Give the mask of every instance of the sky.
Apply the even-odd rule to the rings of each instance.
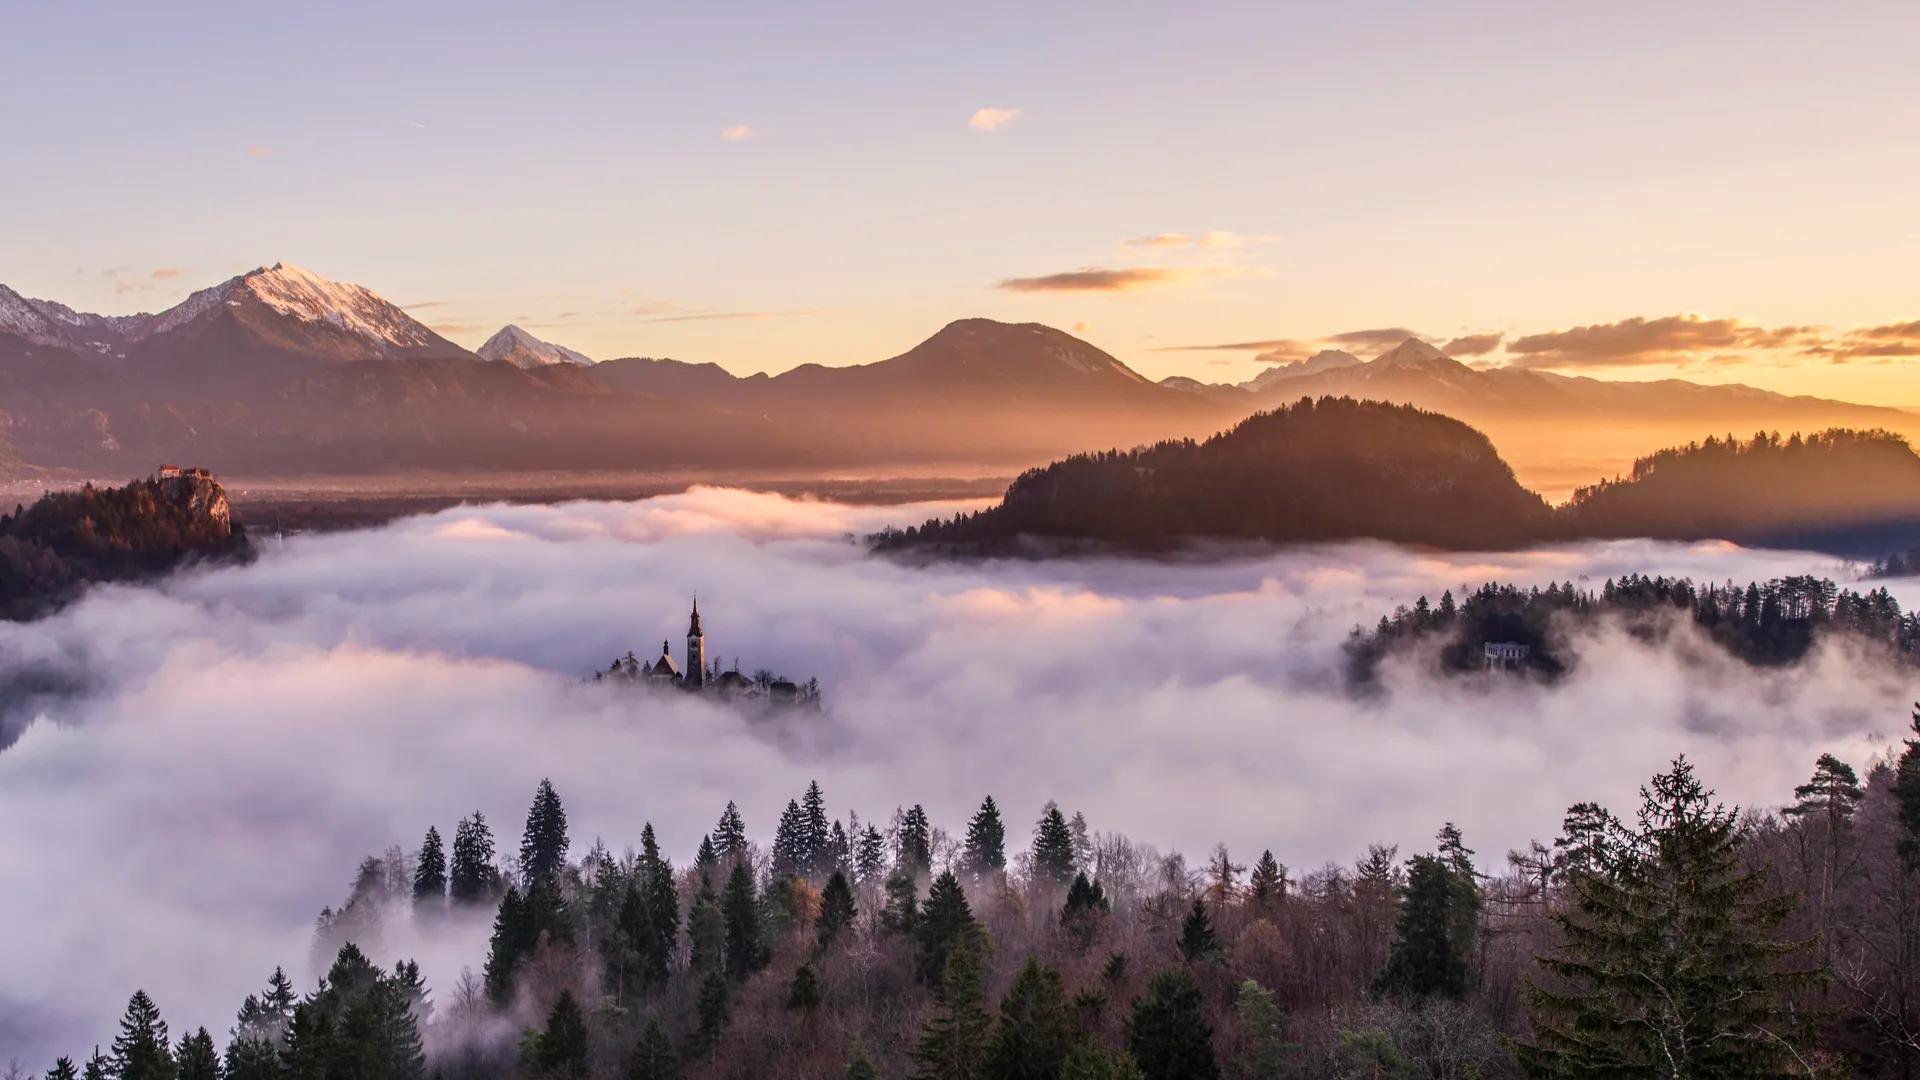
[[[374,289],[468,347],[509,321],[598,358],[650,354],[719,362],[740,373],[887,358],[961,316],[1044,322],[1080,334],[1148,375],[1239,381],[1355,331],[1410,330],[1472,359],[1623,378],[1681,376],[1890,405],[1919,405],[1920,68],[1911,61],[1920,8],[1910,2],[1543,5],[1515,3],[502,4],[164,5],[23,1],[0,42],[0,91],[14,106],[0,135],[0,196],[7,211],[0,280],[24,293],[110,313],[159,309],[234,273],[283,260]]]
[[[1,829],[0,1051],[34,1068],[108,1039],[127,995],[144,987],[179,1034],[202,1024],[219,1033],[276,963],[309,989],[313,918],[341,903],[361,859],[483,810],[510,853],[536,783],[549,777],[565,802],[575,858],[599,838],[617,853],[652,822],[667,853],[682,867],[729,800],[737,801],[755,843],[767,844],[781,807],[817,779],[833,813],[881,823],[915,802],[951,837],[989,793],[1022,839],[1050,798],[1104,832],[1201,862],[1218,841],[1245,863],[1269,848],[1296,880],[1326,864],[1351,865],[1374,841],[1427,852],[1442,822],[1456,822],[1487,873],[1501,872],[1506,851],[1557,836],[1567,806],[1588,799],[1628,813],[1639,783],[1684,752],[1725,802],[1764,811],[1784,804],[1824,752],[1863,768],[1898,746],[1912,700],[1912,671],[1829,638],[1790,667],[1750,669],[1697,639],[1689,622],[1655,643],[1606,624],[1569,634],[1570,674],[1559,682],[1436,676],[1425,654],[1387,662],[1377,696],[1350,696],[1342,681],[1348,630],[1415,598],[1484,581],[1597,583],[1631,571],[1740,582],[1840,568],[1809,553],[1627,540],[1501,553],[1427,553],[1366,542],[1198,560],[1081,559],[913,564],[872,557],[849,536],[957,509],[954,504],[862,508],[704,486],[640,502],[465,506],[368,529],[270,541],[250,565],[193,568],[151,586],[106,586],[34,624],[0,622],[0,821],[33,826]],[[825,710],[768,716],[583,678],[629,650],[650,658],[663,637],[683,660],[689,583],[697,583],[708,655],[820,680]],[[416,955],[438,1002],[450,1003],[460,968],[483,962],[490,912],[446,940],[389,940],[369,949],[380,964]],[[1920,600],[1920,578],[1890,582],[1904,606]]]

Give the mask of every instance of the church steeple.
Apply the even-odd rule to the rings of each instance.
[[[689,627],[686,639],[686,670],[683,675],[683,685],[696,688],[704,685],[705,673],[704,636],[702,631],[696,597],[693,602]]]

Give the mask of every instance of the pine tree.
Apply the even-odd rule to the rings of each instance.
[[[963,854],[963,864],[968,872],[978,879],[1005,869],[1005,827],[999,810],[992,796],[988,795],[968,824]]]
[[[636,1046],[627,1074],[627,1080],[676,1080],[679,1074],[678,1065],[668,1036],[657,1017],[650,1017]]]
[[[71,1058],[63,1056],[58,1058],[54,1064],[45,1075],[44,1080],[79,1080],[78,1072]]]
[[[112,1080],[113,1073],[111,1060],[104,1056],[97,1047],[86,1063],[83,1070],[83,1080]]]
[[[182,1037],[176,1050],[177,1080],[220,1080],[221,1070],[220,1056],[212,1036],[204,1026],[193,1033]]]
[[[1073,1039],[1070,1010],[1060,972],[1030,957],[999,1004],[1000,1017],[982,1075],[987,1080],[1053,1080],[1058,1077]]]
[[[276,1027],[283,1028],[291,1020],[293,1008],[298,1003],[298,995],[291,980],[280,966],[276,966],[268,981],[268,988],[261,1000],[266,1016]]]
[[[588,1035],[583,1014],[570,989],[562,989],[549,1013],[544,1031],[532,1037],[526,1056],[530,1070],[537,1075],[558,1080],[582,1080],[588,1072]]]
[[[1149,982],[1146,992],[1135,1002],[1126,1030],[1128,1046],[1146,1080],[1218,1080],[1221,1074],[1212,1048],[1212,1029],[1205,1016],[1200,989],[1187,969],[1179,968],[1159,972]]]
[[[446,902],[448,884],[447,869],[441,837],[436,828],[430,826],[425,836],[417,861],[413,884],[413,895],[415,903],[434,908]]]
[[[843,1080],[881,1080],[880,1073],[871,1060],[863,1043],[856,1039],[852,1049]]]
[[[811,1012],[819,1007],[823,999],[822,989],[814,969],[810,963],[801,963],[790,983],[786,1006],[789,1011]]]
[[[484,969],[484,979],[488,998],[498,1006],[511,1002],[514,976],[522,956],[534,945],[532,922],[526,903],[517,886],[510,885],[500,902],[493,928],[488,957]]]
[[[856,879],[860,884],[867,884],[879,880],[886,871],[885,856],[885,838],[877,827],[870,823],[859,834],[854,866]]]
[[[490,902],[496,886],[497,874],[494,866],[495,846],[491,830],[481,813],[476,811],[470,819],[462,819],[456,828],[449,879],[450,897],[455,904],[470,905]]]
[[[896,836],[896,872],[903,872],[918,877],[929,872],[931,865],[931,826],[923,808],[918,803],[905,812],[900,822]]]
[[[224,1060],[224,1075],[227,1080],[277,1080],[280,1074],[280,1059],[274,1041],[254,1035],[245,1035],[237,1031],[226,1048]]]
[[[1076,871],[1074,846],[1072,833],[1057,804],[1049,801],[1036,827],[1032,853],[1032,864],[1035,875],[1040,879],[1065,888],[1070,883]]]
[[[1576,803],[1568,809],[1563,819],[1562,836],[1554,841],[1554,873],[1563,878],[1600,870],[1601,855],[1608,833],[1618,825],[1608,811],[1593,802]]]
[[[1285,1040],[1286,1019],[1271,993],[1254,980],[1248,978],[1239,984],[1235,993],[1236,1024],[1243,1047],[1236,1063],[1235,1073],[1238,1080],[1289,1080],[1297,1074],[1295,1062],[1301,1047]]]
[[[941,1009],[926,1024],[910,1055],[915,1063],[914,1080],[974,1080],[982,1076],[993,1022],[982,1006],[981,975],[981,943],[974,934],[964,937],[947,957],[941,985]]]
[[[694,971],[705,973],[724,970],[726,962],[726,922],[717,896],[710,887],[704,887],[697,896],[688,916],[688,933],[690,948],[690,965]]]
[[[1464,964],[1472,954],[1473,941],[1477,935],[1481,903],[1477,872],[1472,861],[1473,851],[1465,847],[1459,829],[1451,822],[1446,822],[1438,833],[1436,854],[1451,875],[1450,936],[1454,948]]]
[[[1422,998],[1432,996],[1459,997],[1465,990],[1465,955],[1454,937],[1455,879],[1447,865],[1434,855],[1418,855],[1409,862],[1407,894],[1400,913],[1397,930],[1386,965],[1375,980],[1375,992]]]
[[[745,857],[748,842],[744,821],[735,803],[729,800],[711,836],[714,854],[723,862]]]
[[[806,853],[804,849],[804,818],[798,802],[790,799],[777,824],[771,854],[771,868],[774,878],[805,874]]]
[[[152,999],[143,991],[136,991],[129,1001],[121,1023],[120,1034],[113,1040],[111,1061],[114,1080],[174,1080],[177,1069],[168,1041],[168,1029]]]
[[[1090,947],[1098,932],[1104,916],[1110,911],[1111,905],[1101,885],[1089,881],[1085,873],[1077,873],[1071,885],[1061,915],[1063,928],[1078,949],[1082,951]]]
[[[801,801],[800,863],[802,873],[810,879],[819,879],[834,869],[831,851],[831,828],[822,791],[817,781],[811,781]]]
[[[836,869],[829,878],[821,894],[821,911],[817,922],[818,940],[819,947],[823,950],[830,948],[838,936],[852,924],[856,916],[855,898],[844,874]]]
[[[1790,995],[1818,977],[1798,961],[1809,943],[1784,941],[1779,930],[1794,908],[1791,897],[1769,895],[1766,870],[1743,864],[1737,811],[1716,803],[1683,756],[1643,788],[1636,826],[1614,828],[1601,853],[1600,870],[1572,878],[1575,904],[1552,913],[1561,941],[1540,963],[1549,978],[1529,986],[1528,1003],[1532,1041],[1515,1047],[1521,1065],[1530,1076],[1665,1075],[1705,1078],[1807,1075],[1795,1044],[1805,1031],[1805,1017],[1796,1015]]]
[[[917,885],[912,875],[903,871],[897,871],[887,879],[885,887],[886,900],[881,913],[881,925],[886,929],[895,933],[908,934],[915,932],[920,919]]]
[[[701,983],[698,994],[696,1007],[699,1023],[697,1038],[699,1045],[704,1052],[710,1053],[717,1047],[730,1019],[729,989],[726,979],[718,972],[710,972]]]
[[[645,939],[643,974],[653,985],[665,984],[677,941],[680,923],[679,899],[671,863],[662,854],[650,821],[643,826],[641,858],[638,869],[638,884],[643,903],[648,933]]]
[[[1270,850],[1264,850],[1253,867],[1247,889],[1247,904],[1256,917],[1271,916],[1285,899],[1287,886],[1285,870],[1277,861]]]
[[[554,880],[565,867],[569,843],[566,814],[560,799],[549,780],[542,778],[528,812],[520,850],[521,877],[529,884],[544,880]]]
[[[1077,1043],[1064,1060],[1059,1076],[1061,1080],[1144,1080],[1142,1072],[1129,1052],[1112,1050],[1095,1042]]]
[[[764,958],[760,937],[760,912],[752,875],[744,863],[735,863],[720,903],[726,930],[726,970],[728,975],[737,980],[743,980],[763,966]]]
[[[1183,959],[1189,963],[1194,963],[1214,956],[1219,950],[1211,919],[1203,901],[1196,897],[1192,902],[1190,910],[1183,922],[1178,948]]]
[[[981,931],[974,919],[963,890],[956,876],[950,871],[945,871],[934,880],[915,932],[917,948],[915,971],[921,980],[930,985],[940,985],[950,954],[964,941],[979,935]]]
[[[1813,778],[1795,789],[1796,802],[1782,810],[1785,816],[1812,823],[1818,829],[1822,851],[1819,895],[1815,898],[1823,950],[1830,948],[1832,934],[1831,911],[1844,848],[1850,837],[1853,818],[1865,794],[1852,767],[1829,754],[1823,754],[1817,759]]]

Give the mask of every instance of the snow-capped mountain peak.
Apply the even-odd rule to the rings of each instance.
[[[322,323],[377,343],[403,348],[429,346],[440,343],[438,336],[400,309],[362,286],[330,280],[289,263],[279,262],[270,267],[258,269],[215,288],[226,293],[217,299],[232,301],[241,290],[275,311],[309,323]],[[193,304],[200,293],[186,303]]]
[[[487,361],[505,361],[525,369],[568,363],[585,366],[592,365],[594,361],[582,353],[535,337],[520,327],[510,324],[498,331],[476,350],[476,355]]]
[[[1370,362],[1370,367],[1385,368],[1429,367],[1437,363],[1451,364],[1456,363],[1441,350],[1417,338],[1409,337],[1392,349],[1380,355]]]

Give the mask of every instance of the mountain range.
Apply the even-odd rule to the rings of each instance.
[[[0,287],[0,473],[17,475],[56,470],[142,472],[160,460],[187,460],[246,475],[363,474],[400,470],[725,469],[793,471],[943,465],[1017,469],[1075,451],[1210,434],[1261,408],[1306,396],[1347,395],[1409,403],[1475,422],[1526,470],[1530,455],[1505,441],[1543,423],[1559,434],[1542,456],[1563,451],[1569,425],[1618,433],[1649,424],[1686,424],[1688,438],[1718,428],[1902,426],[1913,419],[1900,411],[1684,382],[1620,383],[1514,370],[1475,370],[1414,339],[1370,361],[1331,351],[1233,387],[1173,378],[1156,384],[1084,340],[1043,325],[960,319],[895,358],[845,366],[801,365],[776,375],[736,376],[717,365],[641,357],[600,361],[510,325],[470,352],[371,291],[283,263],[232,277],[156,314],[97,315]],[[1672,439],[1648,436],[1618,448],[1622,461]]]

